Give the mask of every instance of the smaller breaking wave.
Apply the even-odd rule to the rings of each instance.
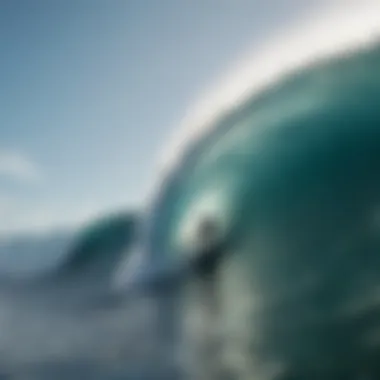
[[[13,250],[7,251],[7,246],[3,244],[3,269],[0,265],[0,299],[12,298],[12,303],[31,303],[34,308],[37,302],[40,306],[47,304],[54,308],[78,307],[86,309],[94,303],[101,306],[105,303],[115,302],[111,293],[115,293],[112,288],[112,280],[120,265],[130,253],[132,244],[135,239],[139,217],[136,213],[122,211],[103,216],[76,231],[69,231],[43,236],[13,237],[12,243],[8,243]],[[11,264],[8,258],[9,252],[13,254]],[[7,270],[12,265],[13,271]],[[116,299],[120,297],[115,294]]]
[[[60,275],[65,275],[79,274],[88,271],[96,271],[97,275],[108,273],[113,271],[134,240],[137,226],[137,215],[130,213],[118,213],[101,218],[83,229],[72,246],[64,261],[57,271]]]

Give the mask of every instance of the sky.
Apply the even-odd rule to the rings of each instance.
[[[220,77],[239,57],[252,50],[295,19],[323,4],[320,0],[72,0],[3,0],[0,4],[0,233],[36,230],[71,224],[108,210],[135,208],[142,205],[156,166],[156,160],[168,138],[175,132],[186,112],[216,78]]]

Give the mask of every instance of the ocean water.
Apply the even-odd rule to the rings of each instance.
[[[378,293],[380,286],[379,229],[380,191],[380,74],[380,44],[372,45],[298,70],[262,91],[247,94],[247,98],[213,121],[212,128],[188,148],[158,192],[145,224],[140,247],[146,258],[142,273],[163,273],[197,250],[194,237],[197,226],[204,216],[215,218],[228,253],[218,267],[211,287],[195,276],[190,279],[187,293],[175,284],[152,288],[129,287],[117,291],[110,286],[110,279],[133,241],[132,224],[122,218],[91,227],[65,260],[35,278],[22,281],[7,277],[0,281],[0,379],[129,379],[134,380],[179,379],[183,377],[184,352],[189,346],[195,355],[195,380],[219,380],[214,367],[226,368],[234,380],[378,379],[380,375],[378,360],[380,349],[380,311]],[[182,318],[195,315],[199,323],[182,326]],[[224,350],[208,350],[210,341],[220,343]]]
[[[81,298],[74,300],[70,294],[70,301],[64,298],[64,291],[59,294],[61,306],[52,290],[50,295],[33,295],[29,290],[27,300],[10,291],[10,295],[2,292],[0,300],[2,306],[1,319],[2,330],[0,341],[1,360],[0,367],[4,378],[31,379],[43,379],[47,378],[64,379],[74,378],[109,379],[125,378],[129,379],[151,379],[153,374],[162,374],[163,378],[173,378],[175,369],[170,361],[170,346],[165,341],[157,321],[158,308],[155,300],[143,299],[118,300],[110,306],[98,304],[96,308],[80,304]],[[71,300],[78,303],[70,306]]]
[[[210,121],[201,138],[194,140],[173,167],[156,198],[152,211],[145,249],[151,256],[152,263],[165,262],[172,266],[198,250],[194,244],[198,227],[204,217],[215,220],[227,251],[220,261],[211,287],[200,280],[190,284],[191,292],[183,296],[186,312],[197,316],[199,323],[186,326],[187,342],[197,357],[197,379],[220,379],[214,368],[226,366],[234,374],[233,379],[245,380],[379,378],[380,328],[380,307],[378,293],[380,282],[379,236],[380,184],[379,172],[380,168],[380,46],[377,42],[320,60],[282,76],[271,85],[257,92],[246,92],[244,101],[236,101],[231,108]],[[209,350],[211,340],[223,343],[223,349]],[[216,303],[214,310],[206,300]]]
[[[2,274],[0,282],[0,379],[57,379],[101,379],[105,380],[118,379],[144,380],[157,379],[179,379],[179,370],[174,358],[177,353],[173,337],[174,325],[170,323],[170,310],[177,296],[169,290],[154,293],[134,291],[117,293],[112,286],[112,278],[119,264],[127,257],[137,223],[137,218],[127,212],[102,218],[75,234],[71,233],[52,234],[48,236],[15,238],[3,243],[3,249],[13,252],[13,261],[3,259]],[[37,265],[50,255],[50,263],[39,270]],[[24,260],[29,253],[29,266]],[[17,267],[17,258],[21,263]],[[55,254],[55,265],[52,258]]]

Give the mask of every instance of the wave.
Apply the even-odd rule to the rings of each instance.
[[[97,220],[82,230],[66,256],[58,271],[62,275],[71,275],[88,271],[96,271],[98,275],[104,274],[108,275],[111,271],[115,270],[123,255],[127,253],[128,249],[136,239],[136,234],[138,222],[138,217],[136,214],[120,212],[116,214],[106,216]]]
[[[139,214],[126,211],[121,211],[117,213],[108,214],[101,217],[76,231],[62,231],[41,236],[14,236],[7,244],[12,248],[9,252],[4,244],[4,254],[14,254],[12,262],[13,272],[2,268],[0,279],[0,303],[20,307],[24,305],[45,305],[49,310],[80,309],[84,311],[116,306],[121,302],[124,295],[114,287],[114,276],[120,266],[131,253],[131,248],[136,238],[136,233],[139,222]],[[9,261],[5,255],[3,262],[9,266]]]
[[[232,351],[231,363],[248,363],[246,378],[271,377],[267,370],[285,371],[284,377],[318,378],[312,370],[326,365],[335,378],[347,378],[340,372],[353,364],[370,373],[377,364],[378,344],[366,336],[378,330],[378,311],[368,319],[361,311],[377,305],[378,247],[372,216],[360,211],[374,209],[380,189],[377,172],[380,165],[380,114],[378,110],[380,49],[375,45],[302,68],[260,92],[250,89],[229,110],[223,109],[206,132],[191,142],[159,189],[150,214],[143,244],[153,266],[160,262],[171,264],[182,254],[189,252],[197,224],[204,215],[212,215],[229,237],[231,255],[221,265],[219,295],[222,299],[226,336],[230,333],[241,352]],[[70,248],[65,256],[41,283],[44,303],[27,296],[18,305],[12,292],[3,293],[0,286],[0,303],[9,307],[2,307],[0,315],[3,333],[0,343],[0,367],[17,377],[54,378],[141,378],[148,367],[154,369],[146,378],[158,378],[158,369],[172,353],[164,345],[161,321],[169,331],[175,318],[165,296],[161,306],[146,299],[136,299],[125,304],[119,298],[115,304],[104,304],[88,313],[78,313],[78,309],[52,310],[51,303],[86,302],[88,294],[80,292],[77,285],[89,284],[94,289],[93,282],[108,277],[133,242],[138,215],[125,215],[101,219],[70,238]],[[198,316],[208,318],[194,294],[192,299],[182,297],[190,314],[201,311]],[[244,351],[245,347],[255,351],[255,373],[251,374],[252,351]],[[206,354],[203,360],[213,362]],[[354,252],[348,252],[347,247],[354,247]],[[311,325],[317,328],[310,330],[304,328]],[[367,239],[373,233],[373,242]]]
[[[378,376],[376,355],[379,345],[378,340],[363,347],[363,337],[369,340],[372,332],[377,331],[380,306],[376,295],[379,284],[379,252],[380,136],[380,42],[371,40],[370,44],[355,46],[351,49],[319,60],[281,76],[270,86],[248,94],[229,111],[215,120],[211,128],[198,139],[191,141],[160,188],[151,211],[146,250],[154,261],[164,261],[171,265],[191,251],[197,227],[203,217],[213,217],[227,239],[230,254],[218,267],[219,281],[215,297],[222,302],[224,327],[235,337],[241,337],[241,347],[251,347],[239,353],[248,368],[238,368],[242,371],[251,371],[252,352],[262,367],[276,365],[269,358],[278,359],[286,372],[285,377],[300,373],[312,378],[323,367],[327,376],[337,377],[355,370],[365,362],[370,375]],[[200,314],[204,324],[217,324],[218,320],[194,294],[184,300],[189,313]],[[203,338],[201,330],[191,330],[192,337],[198,334],[199,343]],[[214,358],[200,358],[200,365],[208,365]],[[247,377],[255,377],[254,373],[248,372]],[[359,357],[365,359],[357,365]]]

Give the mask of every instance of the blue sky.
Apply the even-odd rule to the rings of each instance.
[[[154,163],[163,144],[176,128],[187,110],[216,78],[220,77],[243,53],[254,49],[257,44],[318,2],[301,0],[190,0],[7,0],[0,3],[0,231],[52,226],[74,222],[95,212],[121,207],[133,207],[142,202],[155,167]]]

